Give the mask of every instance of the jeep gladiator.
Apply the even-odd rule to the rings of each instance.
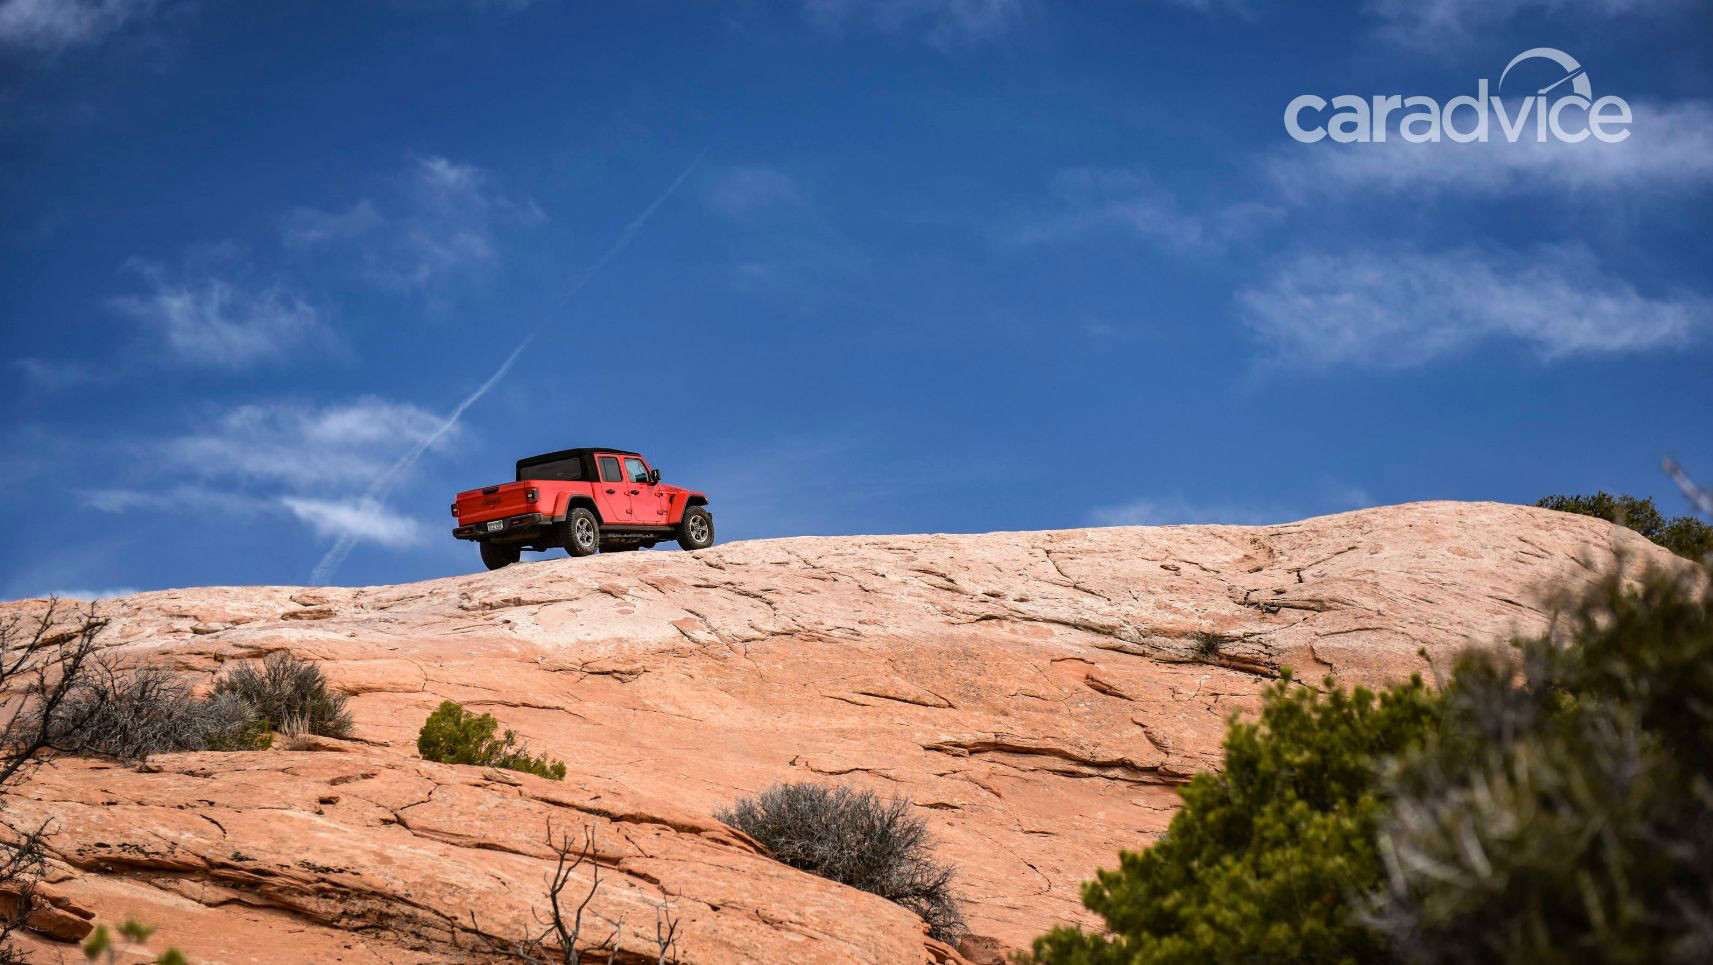
[[[459,523],[452,532],[456,538],[478,542],[483,563],[492,570],[517,562],[523,549],[565,548],[571,557],[652,547],[659,542],[673,539],[685,550],[705,549],[714,542],[713,520],[704,493],[660,483],[660,474],[637,452],[606,448],[577,448],[542,454],[517,461],[515,481],[459,493],[450,510]]]

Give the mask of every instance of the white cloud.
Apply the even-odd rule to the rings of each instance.
[[[1187,212],[1173,193],[1154,182],[1144,171],[1082,168],[1061,172],[1052,182],[1053,205],[1050,210],[1032,217],[1013,237],[1019,243],[1051,242],[1111,229],[1128,233],[1168,250],[1185,253],[1218,251],[1233,243],[1251,238],[1281,217],[1281,210],[1269,205],[1246,202],[1224,205],[1204,215]]]
[[[355,542],[369,542],[392,548],[399,548],[419,545],[427,541],[427,529],[420,521],[406,517],[370,497],[336,500],[295,497],[283,497],[281,503],[297,518],[306,523],[320,536],[327,538],[351,537]]]
[[[97,380],[97,372],[89,366],[80,363],[30,357],[24,357],[12,361],[12,367],[18,370],[25,382],[38,389],[49,391],[68,389],[87,384]]]
[[[224,515],[248,515],[266,507],[257,500],[231,489],[205,485],[178,485],[162,490],[144,490],[115,487],[79,491],[78,496],[82,505],[100,512],[119,514],[135,512],[180,512],[203,513],[217,512]]]
[[[860,30],[891,34],[917,33],[932,45],[943,48],[953,48],[994,41],[1003,37],[1022,21],[1028,5],[1027,0],[803,0],[803,14],[817,27],[834,34]]]
[[[1713,184],[1713,103],[1698,100],[1669,103],[1631,102],[1634,118],[1628,139],[1612,145],[1592,138],[1576,143],[1535,140],[1532,128],[1515,143],[1506,141],[1495,126],[1487,142],[1409,143],[1393,136],[1385,142],[1290,144],[1264,161],[1267,173],[1286,195],[1302,200],[1330,197],[1356,198],[1376,192],[1398,194],[1428,191],[1482,195],[1505,195],[1528,192],[1584,192],[1608,189],[1683,189]]]
[[[1096,508],[1089,513],[1089,523],[1099,526],[1173,525],[1189,524],[1262,525],[1290,521],[1291,514],[1234,505],[1199,503],[1174,498],[1168,499],[1141,498],[1120,504]]]
[[[384,207],[366,198],[341,211],[299,207],[290,212],[282,222],[283,242],[299,251],[338,245],[358,245],[355,257],[366,277],[383,287],[401,289],[429,289],[459,274],[477,271],[497,259],[496,231],[504,225],[529,225],[545,219],[533,201],[514,201],[492,188],[490,175],[473,165],[438,156],[415,159],[398,183],[395,202]]]
[[[13,597],[14,600],[25,599],[39,599],[51,597],[64,601],[98,601],[133,595],[144,591],[133,587],[114,587],[105,589],[63,588],[55,588]]]
[[[1628,16],[1646,16],[1681,4],[1683,0],[1371,0],[1367,11],[1381,22],[1381,35],[1407,46],[1430,47],[1464,41],[1484,34],[1523,14],[1530,14],[1552,21],[1571,19],[1584,21],[1615,19]]]
[[[1290,261],[1258,286],[1237,293],[1243,319],[1279,363],[1312,368],[1349,364],[1396,368],[1418,365],[1492,340],[1520,343],[1546,361],[1581,355],[1613,355],[1684,343],[1713,323],[1713,302],[1704,296],[1682,292],[1648,295],[1602,269],[1590,252],[1579,246],[1551,246],[1510,254],[1470,248],[1442,253],[1368,251],[1337,255],[1307,254]]]
[[[127,22],[148,15],[156,5],[154,0],[0,0],[0,44],[48,53],[96,42],[116,31]]]
[[[459,435],[455,427],[436,436],[445,419],[411,405],[370,397],[320,407],[293,403],[248,404],[229,409],[195,431],[176,437],[141,443],[151,469],[180,480],[158,488],[117,486],[79,491],[81,504],[95,511],[114,514],[138,513],[238,517],[278,514],[305,522],[320,536],[399,547],[421,543],[428,531],[422,523],[399,513],[363,490],[376,478],[394,467],[401,454],[420,444],[438,450],[451,444]]]
[[[752,165],[731,168],[713,182],[708,195],[708,204],[717,212],[730,217],[740,217],[755,211],[778,205],[795,205],[801,202],[801,194],[795,181],[787,174],[771,167]]]
[[[364,484],[386,469],[409,446],[428,438],[443,420],[416,406],[367,397],[350,402],[317,407],[287,403],[242,405],[225,413],[204,429],[162,443],[156,452],[181,470],[202,478],[277,483],[302,489]],[[438,440],[437,447],[451,443],[451,434]]]
[[[176,278],[158,264],[134,259],[130,266],[139,272],[148,291],[114,298],[111,302],[114,308],[148,327],[171,356],[194,363],[240,368],[277,357],[314,337],[327,335],[315,309],[295,294],[277,284],[253,291],[207,271],[194,270]]]
[[[363,199],[344,212],[330,212],[304,207],[294,208],[285,219],[283,229],[284,242],[294,247],[307,247],[332,241],[358,237],[381,225],[383,221],[370,200]]]

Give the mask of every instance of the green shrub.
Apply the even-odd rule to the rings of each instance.
[[[1713,527],[1691,515],[1667,519],[1655,506],[1651,498],[1638,498],[1627,495],[1612,495],[1602,491],[1592,495],[1553,495],[1540,500],[1536,505],[1543,508],[1601,518],[1632,529],[1655,543],[1681,556],[1700,562],[1705,562],[1713,551]]]
[[[1379,843],[1390,873],[1372,903],[1371,919],[1403,960],[1418,962],[1713,962],[1713,602],[1706,585],[1655,573],[1634,593],[1610,578],[1562,614],[1572,645],[1546,637],[1522,642],[1513,653],[1477,652],[1462,659],[1446,692],[1445,728],[1425,746],[1405,756],[1392,781],[1396,805],[1381,824]]]
[[[1230,726],[1224,773],[1197,775],[1165,838],[1084,887],[1084,902],[1107,922],[1103,936],[1061,928],[1035,941],[1037,959],[1054,963],[1249,961],[1336,962],[1713,962],[1713,590],[1704,575],[1654,572],[1633,590],[1613,576],[1559,607],[1553,635],[1463,654],[1437,696],[1413,680],[1380,693],[1312,693],[1283,680],[1265,693],[1259,723]]]
[[[271,721],[265,717],[250,717],[238,726],[210,732],[206,737],[206,749],[218,751],[233,751],[266,750],[272,748],[274,736]]]
[[[934,860],[925,823],[911,813],[911,801],[896,797],[882,801],[871,792],[820,783],[775,784],[755,798],[739,800],[731,809],[716,812],[715,817],[761,842],[783,863],[883,897],[917,913],[928,924],[930,936],[954,945],[967,929],[952,884],[955,869]]]
[[[119,948],[105,924],[97,924],[80,947],[86,959],[92,961],[104,957],[110,965],[118,961]],[[136,945],[145,945],[156,930],[155,926],[146,925],[128,917],[115,928],[124,942]],[[170,947],[153,960],[154,965],[188,965],[188,959],[178,949]]]
[[[348,697],[329,691],[325,677],[319,668],[283,650],[267,656],[258,669],[254,663],[244,663],[234,667],[215,684],[215,695],[228,694],[242,701],[254,714],[282,726],[328,737],[345,738],[350,736],[353,722],[346,708]]]
[[[549,760],[545,755],[531,756],[525,747],[519,744],[515,732],[509,729],[496,738],[497,722],[490,714],[474,715],[452,700],[441,703],[421,728],[417,744],[422,759],[443,763],[497,767],[529,773],[555,780],[562,780],[566,772],[565,763]]]
[[[1146,851],[1121,853],[1116,871],[1103,871],[1082,890],[1085,905],[1105,918],[1107,935],[1061,927],[1035,941],[1037,959],[1052,963],[1199,963],[1217,961],[1361,962],[1385,958],[1384,939],[1360,919],[1351,900],[1378,886],[1383,871],[1375,847],[1375,828],[1383,809],[1376,762],[1423,742],[1436,723],[1440,702],[1417,677],[1376,694],[1360,687],[1349,693],[1328,682],[1324,693],[1299,685],[1286,673],[1265,692],[1258,723],[1232,722],[1226,738],[1224,772],[1198,774],[1183,791],[1184,803],[1163,838]]]

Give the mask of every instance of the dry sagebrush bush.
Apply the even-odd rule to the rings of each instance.
[[[910,800],[898,797],[882,800],[872,792],[844,786],[805,782],[775,784],[754,798],[741,799],[733,807],[716,812],[715,817],[761,842],[784,864],[881,896],[916,913],[928,924],[931,936],[953,944],[967,929],[952,885],[956,869],[935,860],[925,823],[913,814]]]
[[[231,669],[215,686],[215,695],[228,695],[241,701],[257,716],[283,724],[288,721],[312,734],[336,738],[350,737],[353,724],[347,708],[347,696],[329,690],[325,677],[318,667],[287,652],[281,651],[270,655],[258,666],[252,663],[241,664]]]

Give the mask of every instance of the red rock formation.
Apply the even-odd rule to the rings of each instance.
[[[178,945],[196,962],[403,962],[457,959],[473,937],[520,935],[544,900],[545,826],[597,828],[603,885],[593,906],[604,919],[625,922],[626,950],[643,952],[663,893],[682,920],[686,962],[897,962],[954,961],[912,915],[884,901],[781,866],[709,816],[716,808],[780,780],[840,780],[912,797],[959,871],[974,933],[1015,948],[1055,923],[1092,921],[1078,904],[1078,883],[1163,830],[1177,803],[1174,786],[1217,762],[1226,720],[1286,665],[1308,680],[1385,681],[1444,662],[1462,645],[1544,628],[1539,590],[1551,581],[1586,579],[1622,550],[1632,561],[1673,559],[1634,534],[1591,519],[1501,504],[1427,503],[1362,511],[1274,527],[1189,526],[950,536],[807,538],[731,544],[700,553],[656,552],[534,563],[422,583],[361,589],[211,588],[146,593],[103,605],[112,622],[100,638],[125,655],[203,675],[283,648],[316,660],[352,699],[358,741],[312,741],[313,750],[161,755],[140,769],[72,759],[44,769],[7,804],[21,818],[55,817],[56,887],[106,921],[130,915],[161,927],[153,946]],[[417,760],[413,740],[426,715],[444,698],[493,714],[570,768],[564,782]],[[69,946],[36,945],[41,960],[81,960]],[[970,958],[991,960],[995,941],[967,943]]]

